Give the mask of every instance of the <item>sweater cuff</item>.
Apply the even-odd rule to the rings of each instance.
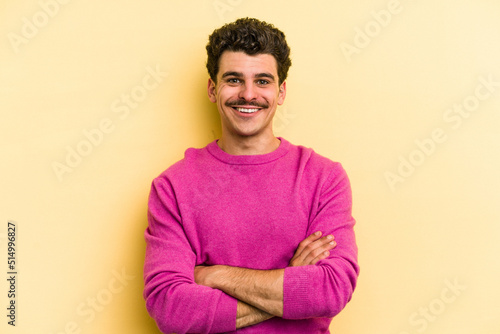
[[[211,327],[211,332],[217,333],[235,331],[236,329],[237,303],[236,299],[222,292],[217,306],[213,323]]]
[[[309,305],[315,301],[311,300],[316,297],[311,291],[310,274],[308,266],[300,266],[298,267],[285,267],[283,291],[283,319],[302,319],[308,312]]]

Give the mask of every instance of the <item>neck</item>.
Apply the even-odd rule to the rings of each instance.
[[[237,137],[225,136],[223,132],[220,140],[218,140],[218,146],[224,151],[229,154],[234,155],[258,155],[270,153],[277,149],[281,143],[280,140],[273,135],[264,137],[260,136]]]

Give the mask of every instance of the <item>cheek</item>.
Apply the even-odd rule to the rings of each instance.
[[[231,87],[223,86],[222,86],[218,89],[217,93],[218,99],[222,105],[223,104],[228,100],[234,98],[235,94],[234,89],[231,89]]]
[[[224,95],[223,87],[218,87],[217,91],[216,92],[216,101],[218,106],[220,106],[224,105],[225,98]]]
[[[267,102],[272,105],[276,105],[280,104],[280,99],[279,95],[277,95],[273,93],[274,94],[269,94],[264,97]]]

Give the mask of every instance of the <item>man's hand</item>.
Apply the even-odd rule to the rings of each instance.
[[[269,319],[274,316],[256,307],[250,305],[238,299],[237,310],[236,327],[237,329],[253,325]],[[224,268],[231,270],[231,267],[223,266],[196,266],[194,272],[194,279],[197,284],[215,288],[215,281],[219,277],[224,274]]]
[[[322,235],[321,231],[317,231],[302,241],[299,245],[294,255],[290,261],[289,264],[290,267],[296,266],[313,265],[319,261],[326,258],[330,255],[330,250],[336,247],[336,243],[333,235],[329,235],[322,237],[320,236]]]
[[[194,269],[194,279],[197,284],[206,286],[220,290],[233,297],[245,303],[253,306],[269,314],[282,317],[283,311],[283,285],[284,269],[264,270],[258,270],[220,265],[215,265],[211,266],[196,266]]]
[[[300,243],[289,263],[290,267],[296,266],[313,265],[319,261],[328,257],[332,249],[336,247],[336,243],[333,235],[328,235],[321,238],[322,232],[318,231],[309,236]],[[217,268],[213,266],[204,266],[200,265],[195,267],[194,272],[194,278],[196,283],[201,285],[214,287],[214,283],[212,279],[216,279],[215,275],[216,275]]]
[[[236,327],[237,329],[250,326],[264,321],[273,318],[274,316],[257,308],[238,300],[237,309]]]
[[[327,258],[330,254],[330,250],[336,247],[336,243],[333,235],[328,235],[321,238],[322,232],[318,231],[309,236],[300,243],[289,263],[290,267],[296,266],[313,265],[317,263],[320,260]],[[194,274],[195,282],[198,284],[208,286],[213,286],[210,280],[212,275],[216,274],[214,268],[200,265],[195,267]]]
[[[319,261],[326,258],[330,255],[330,251],[337,246],[333,235],[328,235],[321,238],[322,232],[318,231],[309,236],[300,243],[289,263],[290,267],[296,266],[313,265]],[[194,279],[197,284],[213,287],[213,282],[210,281],[211,277],[216,274],[214,268],[200,265],[195,267],[194,274]]]
[[[199,265],[194,268],[194,279],[197,284],[221,290],[237,299],[238,303],[237,328],[248,326],[265,320],[275,316],[283,316],[283,285],[284,269],[270,270],[254,270],[220,265],[208,266]],[[319,230],[305,239],[300,243],[293,257],[290,261],[289,266],[298,266],[313,265],[329,256],[332,249],[337,246],[332,235],[323,236]]]
[[[206,266],[201,265],[194,267],[194,279],[196,284],[212,287],[211,286],[210,282],[209,284],[210,276],[209,276],[212,272],[211,268],[212,269],[214,269],[210,266]]]

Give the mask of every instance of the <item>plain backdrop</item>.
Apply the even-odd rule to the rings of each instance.
[[[286,33],[292,52],[292,65],[287,83],[287,99],[275,118],[275,133],[296,144],[312,147],[319,153],[343,164],[351,179],[361,275],[351,303],[332,322],[332,334],[500,334],[499,252],[500,86],[500,3],[492,0],[263,1],[235,0],[134,1],[60,0],[23,1],[3,0],[0,5],[0,265],[7,277],[7,222],[17,223],[16,247],[17,265],[16,327],[7,325],[8,282],[0,280],[1,333],[123,333],[160,333],[146,311],[142,295],[147,199],[152,179],[182,157],[187,147],[203,147],[221,134],[216,107],[208,101],[205,45],[209,34],[222,24],[247,16],[271,22]]]

